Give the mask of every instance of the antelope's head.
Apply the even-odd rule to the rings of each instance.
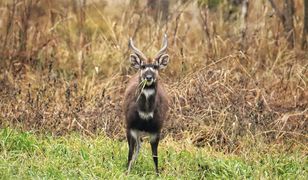
[[[169,59],[169,55],[166,52],[168,43],[167,40],[167,35],[165,34],[163,39],[163,43],[162,47],[156,55],[154,59],[152,61],[145,56],[139,49],[135,47],[132,38],[130,38],[129,42],[129,46],[132,50],[133,52],[130,56],[130,61],[132,66],[140,71],[140,80],[146,82],[146,86],[150,86],[154,84],[157,80],[158,76],[158,70],[160,70],[166,67],[168,63]]]

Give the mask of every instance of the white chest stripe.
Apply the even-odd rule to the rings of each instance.
[[[155,93],[155,90],[153,89],[143,89],[142,93],[145,95],[146,99],[148,99],[148,97],[149,97]]]
[[[138,111],[138,113],[140,117],[141,118],[147,120],[151,118],[153,118],[153,112],[148,112]]]

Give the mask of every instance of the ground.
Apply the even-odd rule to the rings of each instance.
[[[308,165],[307,156],[301,153],[295,151],[291,153],[282,152],[280,153],[275,152],[274,147],[270,152],[264,151],[251,150],[237,154],[225,154],[216,151],[208,147],[199,148],[195,147],[188,141],[177,142],[167,137],[163,140],[159,147],[159,165],[161,173],[159,177],[156,176],[150,151],[150,147],[145,138],[140,155],[130,174],[126,174],[127,144],[125,141],[114,140],[102,135],[98,135],[95,137],[90,137],[77,134],[72,134],[60,137],[54,137],[50,135],[36,135],[29,132],[21,132],[11,129],[2,129],[0,132],[1,143],[0,148],[0,179],[74,179],[78,178],[83,179],[191,179],[307,179],[308,175]]]

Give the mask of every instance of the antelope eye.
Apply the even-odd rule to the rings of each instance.
[[[160,67],[158,65],[154,65],[154,69],[158,69]]]
[[[145,65],[141,65],[141,69],[145,69]]]

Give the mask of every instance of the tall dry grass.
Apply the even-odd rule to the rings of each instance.
[[[128,79],[135,71],[128,66],[128,38],[133,37],[138,47],[151,57],[159,49],[163,33],[168,33],[169,45],[168,51],[171,58],[169,66],[161,75],[170,96],[170,112],[163,134],[178,139],[189,139],[197,146],[211,145],[216,148],[233,151],[259,140],[268,143],[284,143],[289,149],[295,144],[307,145],[308,129],[308,70],[308,53],[300,50],[300,36],[303,25],[302,1],[296,1],[295,31],[296,44],[294,49],[289,49],[282,26],[267,1],[251,1],[248,15],[244,42],[241,30],[240,8],[229,6],[226,2],[213,9],[199,9],[195,1],[171,2],[169,20],[165,22],[155,21],[142,3],[138,6],[132,6],[126,1],[86,1],[79,1],[5,0],[0,2],[0,51],[1,55],[0,96],[1,126],[11,126],[56,134],[62,134],[73,131],[79,131],[89,135],[101,133],[121,139],[125,137],[121,105],[123,92]]]

